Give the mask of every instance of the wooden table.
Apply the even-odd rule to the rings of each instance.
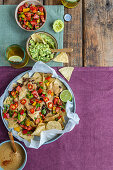
[[[65,8],[65,13],[68,13],[72,15],[72,21],[68,22],[65,22],[64,35],[64,47],[71,47],[74,49],[73,53],[69,54],[69,66],[113,66],[113,0],[81,0],[76,8],[70,9]],[[60,0],[39,0],[45,5],[57,5],[61,4]],[[0,4],[5,4],[3,5],[12,4],[17,4],[21,2],[23,0],[0,0]]]

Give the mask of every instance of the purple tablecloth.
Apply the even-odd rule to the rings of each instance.
[[[50,144],[42,146],[37,150],[33,149],[26,148],[28,155],[28,160],[26,165],[25,170],[113,170],[113,68],[75,68],[70,81],[69,84],[73,90],[75,96],[77,108],[76,111],[80,118],[80,124],[75,127],[72,131],[64,135],[56,141]],[[6,87],[11,80],[20,73],[31,68],[27,68],[16,70],[9,67],[0,67],[0,95],[3,93]],[[8,139],[7,131],[0,117],[0,142]]]

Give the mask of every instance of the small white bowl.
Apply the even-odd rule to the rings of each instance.
[[[34,31],[38,30],[43,27],[46,21],[47,16],[47,12],[45,8],[39,1],[35,0],[26,0],[22,1],[16,8],[15,13],[15,19],[20,28],[21,28],[26,31]],[[19,7],[23,5],[25,3],[28,2],[30,4],[39,5],[43,7],[44,9],[45,17],[45,21],[42,26],[36,29],[32,30],[28,30],[22,27],[19,21],[18,20],[18,15],[17,15]]]

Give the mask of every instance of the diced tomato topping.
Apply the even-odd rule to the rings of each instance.
[[[19,92],[20,92],[21,88],[20,86],[17,86],[16,90]]]
[[[32,93],[35,98],[37,98],[39,96],[37,91],[35,89]]]
[[[59,119],[63,116],[59,116],[58,119]]]
[[[53,108],[53,103],[51,102],[48,103],[48,108],[51,109]]]
[[[47,101],[48,103],[49,99],[48,97],[44,97],[43,99],[46,103]]]
[[[40,85],[44,84],[42,83],[44,82],[39,82]]]
[[[23,11],[23,6],[20,6],[18,10],[21,12]]]
[[[31,13],[29,12],[27,13],[25,13],[25,16],[28,18],[26,19],[31,18]]]
[[[58,111],[62,108],[59,107],[56,107],[56,112],[60,112]]]
[[[45,22],[44,16],[42,14],[40,17],[43,23],[44,22]]]
[[[45,94],[42,94],[41,97],[45,97]]]
[[[39,17],[36,13],[33,17],[35,19],[39,19]]]
[[[28,130],[22,130],[23,135],[24,134],[27,134]]]
[[[55,97],[53,101],[53,102],[55,106],[58,102],[59,98],[57,98]]]
[[[38,92],[40,95],[43,91],[43,89],[39,88]]]
[[[31,114],[33,114],[35,111],[33,107],[32,109],[30,109]]]
[[[15,90],[14,92],[13,90],[11,93],[12,96],[15,96],[16,94]]]
[[[28,89],[31,90],[33,89],[33,85],[32,84],[28,84]]]
[[[50,80],[51,77],[49,76],[44,79],[49,80]]]
[[[25,125],[21,125],[20,123],[20,127],[24,128]]]
[[[34,21],[30,21],[31,25],[36,25],[37,24],[36,20],[32,20]]]
[[[26,2],[24,5],[26,8],[30,5]]]
[[[27,126],[25,125],[24,124],[24,129],[28,130],[27,129]]]
[[[22,115],[24,114],[24,110],[22,109],[23,110],[19,113]]]
[[[20,103],[23,105],[25,105],[26,101],[26,99],[22,99],[21,101],[20,99]]]
[[[42,103],[42,100],[39,100],[38,103]]]
[[[44,8],[42,7],[38,7],[39,11],[42,12],[43,12]]]
[[[34,103],[34,99],[30,99],[30,103],[33,104]]]
[[[33,127],[29,126],[27,128],[28,131],[32,130],[32,128]]]
[[[17,107],[13,104],[11,104],[10,107],[11,110],[15,110],[16,108]]]
[[[65,109],[62,108],[61,111],[64,112],[65,112]]]
[[[9,114],[8,113],[4,113],[3,118],[7,118],[8,119],[9,118]]]

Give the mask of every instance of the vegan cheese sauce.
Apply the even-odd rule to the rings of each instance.
[[[0,166],[5,170],[16,170],[21,167],[24,162],[25,158],[25,154],[23,149],[20,145],[15,142],[17,152],[16,150],[16,153],[14,153],[12,149],[11,144],[10,142],[5,142],[7,143],[3,143],[0,147]]]

